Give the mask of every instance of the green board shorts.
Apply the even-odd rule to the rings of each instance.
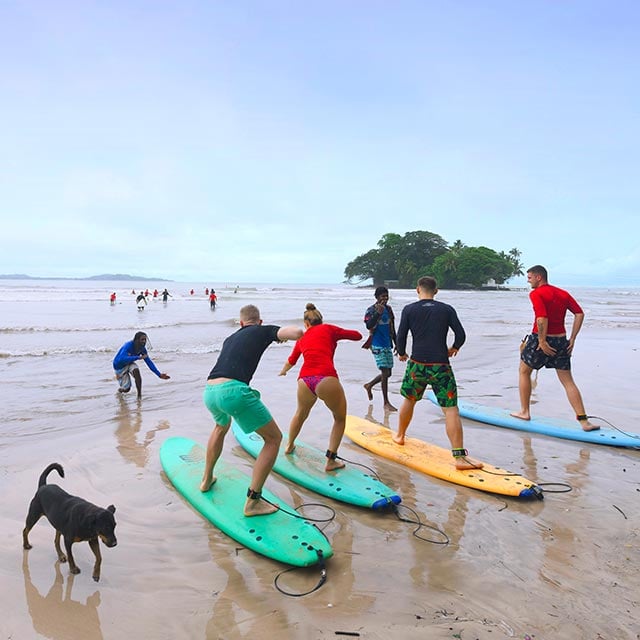
[[[203,394],[204,403],[218,425],[229,427],[233,418],[245,434],[253,433],[274,419],[260,398],[260,393],[242,381],[231,380],[217,384],[207,384]]]
[[[417,401],[421,400],[427,386],[431,386],[440,407],[457,407],[457,387],[455,377],[449,364],[439,363],[420,363],[409,359],[400,390],[402,397]]]

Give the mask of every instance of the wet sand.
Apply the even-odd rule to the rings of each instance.
[[[11,402],[28,412],[33,394],[38,393],[38,414],[25,417],[25,428],[3,433],[0,457],[4,495],[0,535],[0,599],[3,603],[0,638],[84,640],[134,638],[173,639],[305,638],[500,639],[504,638],[629,640],[640,638],[640,508],[640,452],[559,440],[465,422],[465,442],[472,455],[542,483],[566,483],[572,491],[555,493],[549,484],[544,501],[503,498],[448,484],[374,457],[345,439],[340,455],[372,467],[434,531],[423,529],[414,537],[414,527],[391,514],[376,514],[321,498],[272,475],[267,487],[292,504],[325,502],[335,509],[335,520],[322,526],[336,553],[328,562],[326,584],[310,595],[298,598],[280,594],[273,581],[285,567],[240,547],[193,511],[175,492],[162,473],[158,452],[163,439],[177,434],[205,442],[212,424],[200,398],[203,380],[213,361],[210,354],[164,358],[161,367],[173,376],[163,383],[144,370],[144,400],[118,397],[108,368],[97,373],[89,357],[61,358],[47,368],[37,361],[12,372]],[[82,572],[74,577],[55,558],[52,528],[43,518],[31,532],[32,551],[22,551],[21,534],[27,509],[43,468],[54,460],[64,465],[66,479],[49,478],[67,490],[102,506],[116,504],[118,547],[103,550],[102,578],[98,584],[91,579],[93,557],[86,542],[74,545],[74,554]],[[640,433],[636,385],[628,373],[637,366],[636,352],[594,331],[574,363],[589,394],[589,405],[618,425]],[[515,407],[517,357],[499,351],[494,364],[487,364],[484,347],[471,347],[454,361],[463,395],[474,401]],[[338,351],[337,363],[349,402],[349,412],[395,426],[398,414],[384,415],[378,389],[371,405],[362,386],[374,373],[370,354],[357,347]],[[254,381],[284,431],[295,403],[295,376],[276,377],[289,346],[273,346],[265,355]],[[426,401],[419,404],[409,434],[446,447],[444,423],[436,407]],[[568,405],[552,373],[541,374],[533,405],[547,415],[570,416]],[[319,404],[302,430],[301,440],[326,449],[330,414]],[[282,587],[293,592],[307,592],[318,580],[318,570],[301,570],[280,577]],[[223,456],[248,471],[252,462],[229,435]],[[397,364],[392,380],[392,400],[397,406],[403,365]],[[47,411],[47,393],[59,399],[53,410]],[[60,397],[68,398],[68,410],[60,410]],[[624,367],[608,366],[626,357]]]

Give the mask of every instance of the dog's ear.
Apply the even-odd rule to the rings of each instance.
[[[116,509],[114,505],[109,505],[107,508],[107,510],[113,514],[115,513]]]

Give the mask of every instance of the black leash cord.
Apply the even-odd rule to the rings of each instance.
[[[302,593],[296,593],[288,592],[281,588],[278,583],[281,576],[292,571],[307,568],[305,567],[291,567],[280,572],[274,579],[274,585],[278,591],[285,595],[293,597],[300,597],[311,594],[317,590],[326,582],[327,574],[323,553],[321,550],[316,549],[318,556],[318,565],[320,569],[320,577],[317,584],[310,590]]]
[[[270,501],[261,495],[260,499],[275,507],[287,515],[296,518],[302,519],[310,522],[329,523],[335,519],[336,513],[334,509],[326,504],[318,503],[304,503],[294,508],[296,511],[302,508],[312,506],[316,506],[324,508],[330,511],[332,515],[327,518],[312,518],[301,515],[299,513],[295,513],[283,508],[279,505]]]
[[[572,491],[572,486],[566,483],[555,482],[555,483],[552,482],[548,483],[540,483],[536,484],[543,489],[545,493],[564,493]],[[562,487],[558,489],[549,489],[545,487]]]
[[[445,545],[449,544],[450,540],[446,533],[433,526],[423,523],[417,513],[411,508],[401,504],[393,506],[393,512],[399,521],[418,525],[412,533],[416,538],[423,541],[441,545]],[[443,540],[434,540],[425,538],[418,535],[418,531],[422,528],[426,528],[436,532],[444,538]],[[415,520],[405,518],[400,515],[399,511],[399,507],[402,507],[410,512],[414,515]]]
[[[366,465],[361,463],[350,460],[337,455],[336,458],[349,464],[361,467],[367,470],[372,477],[381,482],[379,475],[372,469]]]

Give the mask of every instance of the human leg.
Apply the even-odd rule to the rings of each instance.
[[[556,369],[557,376],[564,388],[569,402],[573,409],[581,426],[584,431],[591,431],[600,429],[597,425],[593,425],[587,418],[581,394],[573,379],[570,369],[566,370]]]
[[[317,398],[310,390],[307,385],[303,380],[299,379],[297,389],[297,406],[296,411],[290,422],[287,445],[285,449],[285,454],[292,454],[295,448],[295,441]]]
[[[401,445],[405,445],[405,437],[407,429],[412,419],[416,402],[414,398],[405,397],[399,411],[398,418],[398,429],[396,434],[392,438],[395,443]]]
[[[329,439],[328,453],[337,454],[344,433],[346,420],[347,403],[343,387],[337,377],[327,376],[317,385],[316,390],[317,396],[322,400],[333,415],[333,424]],[[344,462],[328,455],[325,471],[331,471],[345,466]]]
[[[383,397],[384,407],[387,411],[398,411],[390,402],[388,396],[388,382],[391,375],[391,368],[382,368],[381,371],[381,388]]]
[[[530,420],[530,402],[532,390],[531,376],[533,369],[521,360],[519,366],[519,394],[521,409],[517,412],[511,412],[511,416],[525,420]]]
[[[137,367],[131,369],[131,374],[133,377],[135,383],[137,394],[137,398],[140,399],[142,390],[142,380],[140,371]]]
[[[206,450],[205,463],[205,468],[200,486],[200,490],[204,492],[208,491],[215,482],[217,478],[212,474],[216,463],[222,451],[224,443],[224,439],[228,430],[230,423],[225,426],[216,423],[216,424],[209,437]]]
[[[251,483],[244,509],[244,516],[265,515],[276,511],[277,507],[261,500],[260,495],[265,481],[272,469],[277,457],[282,438],[282,433],[273,419],[255,432],[263,438],[264,444],[254,464]]]
[[[461,470],[479,468],[483,468],[483,463],[472,460],[467,456],[463,444],[463,432],[461,420],[458,407],[454,406],[452,407],[441,407],[445,417],[445,427],[448,439],[449,439],[454,456],[456,469]]]
[[[367,393],[369,401],[373,400],[372,388],[382,380],[381,374],[379,374],[369,382],[363,385]]]

